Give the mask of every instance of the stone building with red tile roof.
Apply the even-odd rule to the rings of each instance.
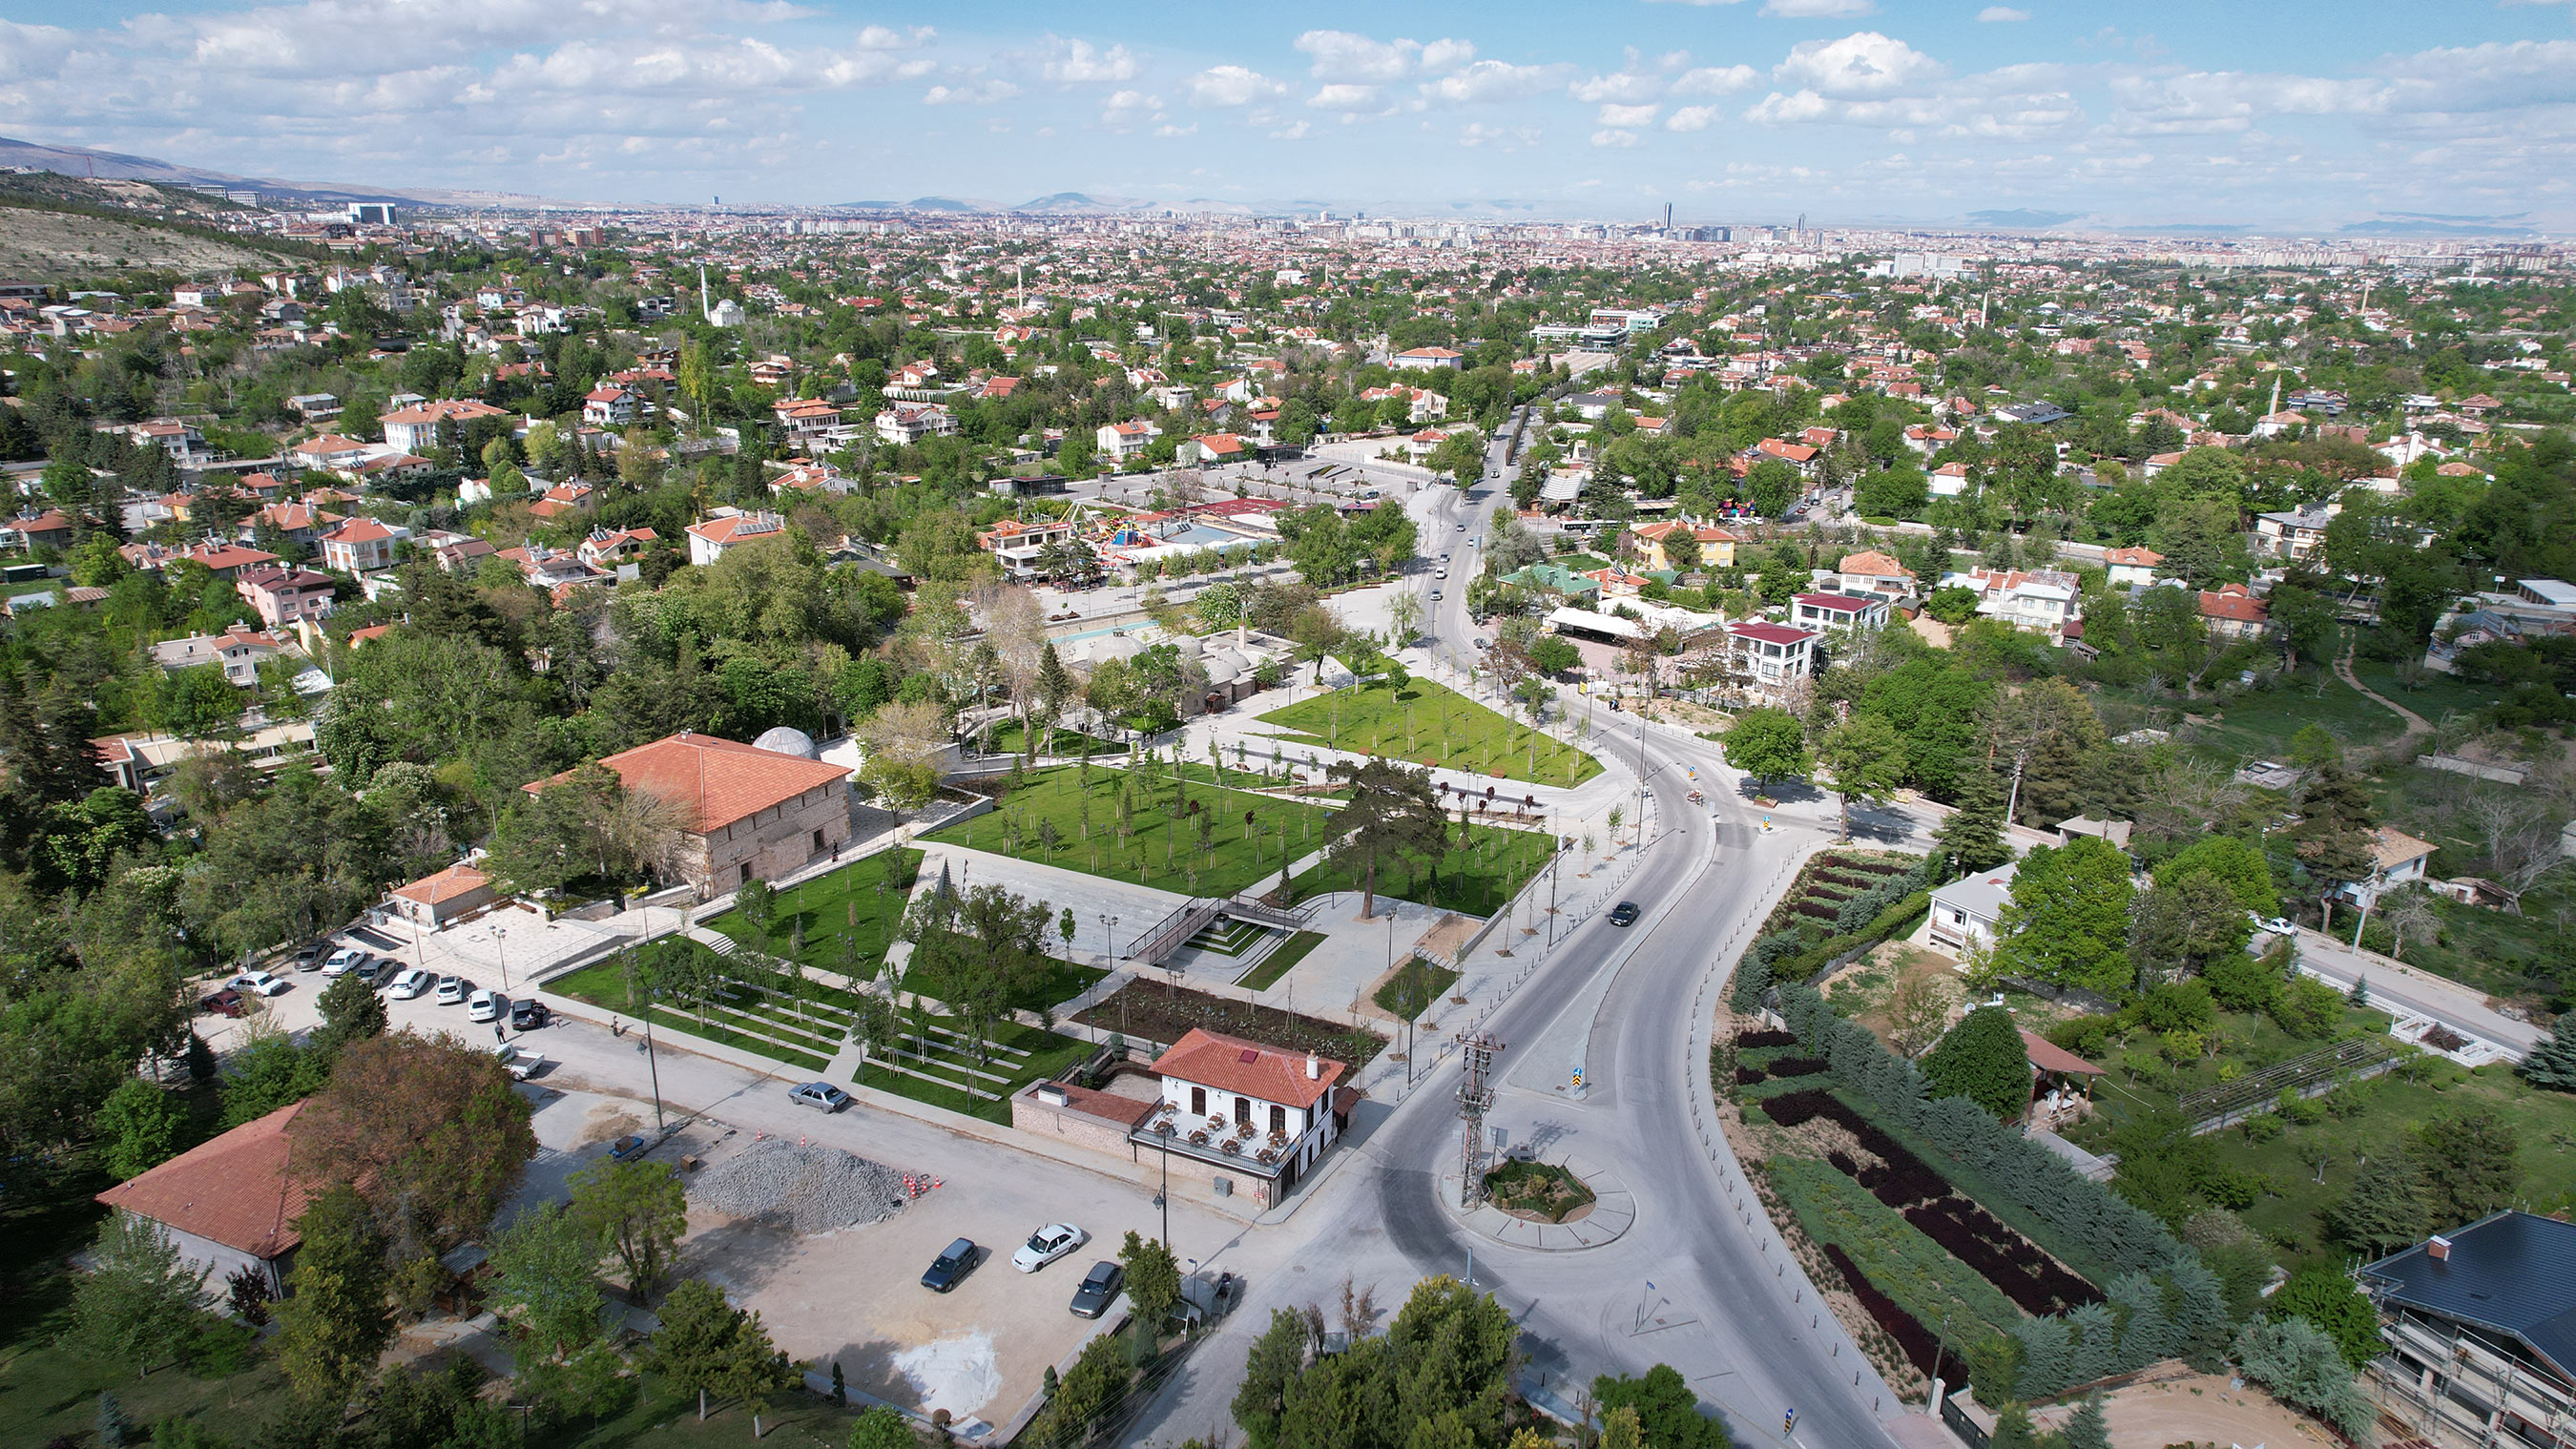
[[[314,1184],[299,1183],[287,1170],[291,1144],[288,1128],[305,1104],[298,1101],[237,1127],[96,1196],[103,1205],[156,1222],[184,1260],[200,1268],[211,1291],[222,1293],[224,1280],[246,1266],[266,1276],[272,1292],[281,1296],[300,1236],[294,1225]]]
[[[1357,1094],[1339,1085],[1349,1070],[1346,1063],[1193,1028],[1152,1064],[1162,1083],[1160,1098],[1127,1135],[1131,1148],[1171,1153],[1175,1171],[1190,1162],[1196,1175],[1222,1176],[1262,1207],[1276,1206],[1346,1128]]]
[[[489,873],[459,862],[427,877],[390,890],[388,906],[418,925],[436,929],[492,903],[498,897]]]
[[[703,899],[733,890],[755,879],[773,879],[847,843],[851,833],[847,767],[686,731],[600,760],[628,790],[655,797],[674,809],[683,838],[674,869]],[[568,772],[521,787],[533,795],[571,777]]]

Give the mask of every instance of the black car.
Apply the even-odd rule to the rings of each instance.
[[[551,1016],[550,1009],[541,1002],[533,999],[522,999],[511,1003],[509,1017],[512,1028],[521,1031],[536,1029],[549,1023]]]
[[[955,1288],[980,1260],[981,1250],[969,1239],[959,1238],[947,1246],[920,1278],[921,1285],[935,1292],[946,1293]]]
[[[1632,925],[1640,917],[1640,909],[1634,902],[1622,901],[1615,906],[1609,914],[1608,920],[1615,927],[1626,928]]]
[[[1099,1260],[1079,1285],[1070,1303],[1070,1310],[1074,1315],[1090,1319],[1099,1319],[1118,1295],[1123,1284],[1123,1268],[1114,1260]]]

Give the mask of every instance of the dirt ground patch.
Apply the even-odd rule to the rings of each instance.
[[[2112,1443],[2122,1449],[2138,1446],[2154,1449],[2181,1444],[2263,1446],[2278,1449],[2304,1444],[2331,1444],[2337,1441],[2313,1421],[2280,1404],[2260,1388],[2233,1389],[2227,1376],[2196,1375],[2122,1388],[2104,1398],[2105,1415]],[[2060,1427],[2074,1406],[2061,1406],[2034,1413],[2034,1423],[2044,1430]]]
[[[641,1116],[621,1103],[611,1100],[597,1102],[589,1107],[578,1131],[576,1145],[610,1142],[620,1137],[641,1132],[644,1126]]]
[[[1884,1041],[1894,1045],[1896,1023],[1890,1010],[1906,983],[1917,983],[1913,990],[1936,990],[1949,1005],[1943,1023],[1955,1023],[1964,1013],[1964,991],[1953,958],[1903,941],[1886,941],[1824,982],[1822,991],[1838,1010],[1846,1012]]]
[[[259,268],[277,265],[281,259],[273,254],[134,222],[18,208],[0,209],[0,273],[41,278],[90,276],[122,266],[200,272],[245,266]]]

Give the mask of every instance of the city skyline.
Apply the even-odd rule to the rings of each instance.
[[[2574,226],[2568,121],[2576,112],[2576,9],[2549,2],[2402,10],[2393,5],[2122,8],[1798,0],[1539,6],[1312,7],[1293,19],[1240,18],[1143,3],[1054,12],[1045,26],[989,3],[914,12],[826,3],[538,4],[528,0],[301,0],[283,5],[93,6],[78,27],[0,19],[0,130],[32,141],[148,154],[177,164],[313,184],[519,192],[574,202],[817,205],[946,196],[1011,207],[1053,193],[1277,211],[1327,206],[1432,215],[1675,219],[1954,224],[2003,213],[2014,227],[2212,225],[2304,232],[2466,226],[2550,233]]]

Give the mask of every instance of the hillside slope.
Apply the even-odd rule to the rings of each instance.
[[[122,270],[227,271],[241,265],[265,269],[289,262],[279,254],[194,235],[145,222],[0,205],[0,279],[48,282],[99,278]]]

